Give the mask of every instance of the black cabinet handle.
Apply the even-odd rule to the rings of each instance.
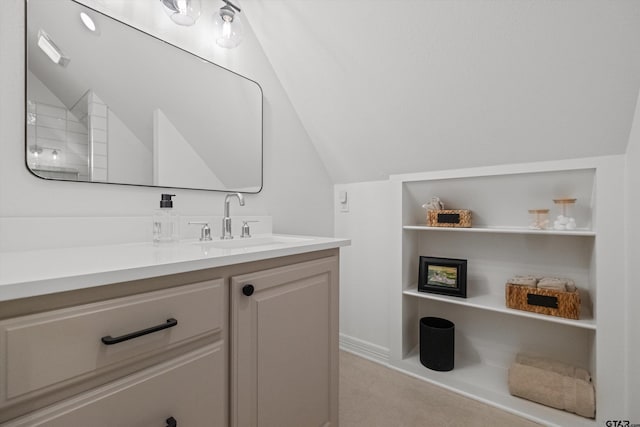
[[[246,296],[251,296],[254,292],[254,286],[251,284],[245,284],[242,289],[242,293]]]
[[[166,420],[166,427],[177,427],[177,422],[175,418],[173,417],[171,417]]]
[[[138,331],[127,334],[114,338],[110,336],[106,336],[101,338],[102,343],[106,345],[111,345],[115,344],[132,339],[145,335],[166,329],[176,326],[178,323],[176,319],[172,318],[167,319],[166,323]]]

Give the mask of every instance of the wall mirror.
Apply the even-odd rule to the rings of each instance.
[[[47,179],[259,193],[262,187],[262,90],[257,83],[72,0],[27,0],[26,45],[27,58],[26,83],[26,165],[36,176]]]

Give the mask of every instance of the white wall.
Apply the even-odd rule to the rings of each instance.
[[[390,222],[393,205],[389,202],[391,195],[390,181],[376,181],[350,184],[335,185],[335,235],[351,239],[351,246],[341,249],[340,332],[341,346],[379,360],[387,360],[389,352],[388,322],[389,314],[389,295],[395,287],[391,284],[395,281],[390,270],[390,242],[393,229]],[[341,212],[337,199],[341,191],[346,191],[349,208],[349,212]]]
[[[239,48],[231,51],[213,48],[210,40],[194,39],[188,28],[179,28],[164,17],[166,23],[158,24],[152,29],[177,44],[259,82],[264,90],[264,187],[260,194],[246,196],[246,206],[231,212],[236,215],[272,215],[274,232],[325,235],[333,235],[332,184],[326,171],[260,46],[247,25],[245,41]],[[2,152],[0,159],[0,250],[9,250],[5,245],[8,224],[25,223],[14,219],[52,217],[129,217],[150,215],[158,206],[159,195],[164,189],[114,185],[46,181],[35,178],[25,169],[24,151],[24,2],[20,0],[4,0],[0,15],[0,141]],[[176,207],[185,215],[220,215],[223,208],[223,193],[188,190],[170,190],[178,195],[175,199]],[[113,7],[121,6],[144,26],[154,26],[150,11],[160,8],[158,1],[146,2],[115,2]],[[79,232],[72,221],[63,221],[59,228],[46,235],[63,246],[68,236]],[[97,226],[94,231],[97,240],[102,232]],[[35,247],[43,243],[36,239],[30,243]],[[220,226],[213,223],[215,232]]]
[[[165,183],[174,183],[183,187],[190,188],[198,187],[199,183],[205,182],[215,188],[226,188],[205,162],[160,109],[155,109],[153,115],[154,119],[153,144],[153,185],[161,185]]]
[[[627,312],[628,337],[627,362],[628,376],[630,380],[629,389],[626,393],[631,422],[640,422],[640,406],[636,403],[640,402],[640,365],[639,361],[640,349],[640,298],[640,283],[637,266],[640,255],[640,201],[638,197],[640,186],[640,97],[639,97],[626,155],[626,216],[626,260],[628,293],[627,298],[628,307]]]
[[[120,119],[115,113],[107,107],[107,122],[108,128],[107,133],[109,137],[107,146],[108,152],[108,172],[109,180],[113,182],[140,183],[139,184],[151,185],[153,181],[153,173],[152,154],[147,146],[142,143]]]
[[[57,106],[67,109],[63,102],[44,85],[31,71],[27,71],[27,75],[29,90],[29,96],[34,100],[48,104]]]

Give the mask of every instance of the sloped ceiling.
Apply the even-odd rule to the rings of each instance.
[[[640,81],[640,1],[632,0],[385,0],[243,0],[243,11],[264,49],[335,183],[385,179],[390,174],[495,164],[616,154],[625,152]]]

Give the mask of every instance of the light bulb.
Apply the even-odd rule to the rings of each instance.
[[[53,150],[52,152],[52,156],[53,160],[57,160],[59,154],[57,150]]]
[[[164,7],[165,11],[174,23],[184,26],[189,26],[194,25],[201,13],[201,0],[160,0]]]
[[[228,5],[222,7],[214,16],[214,38],[217,45],[224,48],[233,48],[238,46],[242,42],[243,25],[238,13],[229,6]]]
[[[231,24],[230,22],[225,20],[224,24],[223,22],[222,36],[223,38],[227,38],[227,39],[231,37]]]

